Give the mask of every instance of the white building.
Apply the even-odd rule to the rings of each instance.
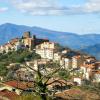
[[[54,55],[55,43],[51,42],[45,42],[41,44],[36,46],[36,53],[38,54],[43,58],[49,59],[53,59],[54,57]]]
[[[75,82],[79,85],[83,84],[82,83],[82,79],[80,78],[74,78],[74,82]]]
[[[72,65],[71,61],[72,63],[71,59],[67,58],[62,58],[60,61],[60,65],[66,69],[70,69]]]
[[[36,48],[45,49],[43,48],[47,49],[45,48],[51,49],[55,49],[55,43],[53,42],[44,42],[41,44],[36,46]]]
[[[72,68],[77,68],[79,66],[77,65],[78,61],[77,58],[73,57],[72,58]]]
[[[84,66],[82,68],[81,66],[81,70],[83,73],[83,78],[87,80],[91,80],[90,79],[91,68],[88,68]]]
[[[62,51],[62,54],[65,54],[69,52],[69,51],[70,50],[66,49]]]
[[[48,49],[45,48],[43,49],[36,49],[36,53],[40,55],[42,59],[43,58],[48,59],[53,59],[54,57],[54,51],[55,50],[51,49],[46,48]]]
[[[83,65],[84,61],[84,58],[80,55],[75,55],[77,56],[73,56],[72,59],[72,68],[74,69],[75,68],[79,68]]]
[[[96,82],[100,82],[100,73],[96,73],[95,72],[93,81]]]
[[[54,52],[54,61],[60,61],[61,59],[61,53],[60,52],[56,52],[55,54]]]

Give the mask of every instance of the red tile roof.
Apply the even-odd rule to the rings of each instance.
[[[16,98],[20,96],[18,95],[15,92],[12,92],[7,90],[0,91],[0,97],[5,97],[5,98],[8,98],[8,99],[13,100]],[[2,100],[1,98],[0,98],[0,100]],[[4,100],[4,99],[3,100]]]
[[[4,83],[4,84],[17,88],[22,89],[26,89],[33,86],[31,85],[34,83],[30,82],[20,82],[22,81],[17,82],[16,80],[12,81],[9,81]]]
[[[65,92],[56,93],[55,95],[56,97],[60,97],[64,99],[65,100],[67,98],[69,97],[67,96],[77,95],[82,93],[83,92],[79,89],[71,89],[67,90],[63,91]],[[68,100],[70,100],[69,98]],[[72,100],[72,99],[71,98],[71,100]]]

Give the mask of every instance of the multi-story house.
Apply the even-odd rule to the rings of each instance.
[[[89,80],[91,80],[92,75],[92,71],[95,70],[96,66],[95,67],[96,59],[93,57],[89,57],[91,56],[87,57],[86,57],[82,66],[81,65],[81,69],[83,72],[83,78]]]
[[[56,61],[60,61],[62,57],[62,53],[60,52],[55,52],[54,55],[54,59],[52,60]]]
[[[54,56],[55,47],[55,43],[51,42],[45,42],[41,44],[36,46],[36,53],[40,55],[42,58],[51,59],[53,60]]]
[[[81,69],[81,70],[83,73],[83,79],[90,80],[90,78],[91,68],[87,68],[86,66],[82,66]]]
[[[78,59],[75,57],[73,57],[72,60],[72,68],[77,68],[78,66],[77,67]]]
[[[75,68],[80,68],[83,64],[84,60],[84,57],[81,55],[79,54],[72,57],[72,66],[73,70]]]
[[[60,60],[60,64],[63,68],[67,69],[67,70],[72,68],[72,59],[70,58],[64,57]]]
[[[42,59],[43,58],[48,59],[53,59],[54,54],[54,50],[52,49],[46,48],[48,49],[43,48],[45,49],[38,49],[40,48],[36,49],[36,53],[40,55]]]
[[[95,68],[92,72],[92,76],[93,82],[100,82],[100,62],[98,61],[96,62],[95,63]]]
[[[53,42],[43,42],[45,43],[41,43],[41,44],[36,46],[36,48],[38,48],[45,49],[43,48],[47,49],[47,48],[51,49],[55,49],[55,43]]]

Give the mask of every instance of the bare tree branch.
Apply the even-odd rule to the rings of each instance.
[[[51,73],[47,75],[49,76],[48,77],[45,83],[46,84],[49,80],[49,79],[53,77],[53,75],[57,73],[61,68],[62,70],[62,66],[64,65],[61,66],[57,69]]]
[[[47,86],[57,82],[61,84],[62,87],[62,84],[66,84],[64,82],[60,81],[60,79],[56,80],[53,81],[53,82],[46,84]]]
[[[37,73],[38,71],[34,69],[26,64],[25,65],[26,67],[31,69],[32,70]]]

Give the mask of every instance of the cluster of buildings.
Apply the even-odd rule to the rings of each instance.
[[[10,51],[18,51],[16,50],[23,48],[21,49],[28,48],[29,50],[33,50],[35,47],[35,46],[44,42],[49,42],[49,40],[47,39],[41,39],[35,37],[37,36],[33,35],[32,37],[30,32],[25,32],[21,38],[16,38],[12,39],[9,41],[7,41],[9,42],[5,44],[0,46],[0,53],[8,53]]]
[[[60,65],[61,66],[65,69],[70,71],[73,76],[75,75],[76,78],[74,79],[79,81],[79,84],[81,84],[80,80],[81,82],[81,80],[85,80],[85,79],[90,81],[92,80],[94,82],[100,82],[100,62],[96,60],[96,58],[92,56],[78,52],[73,51],[69,49],[63,48],[65,49],[60,50],[62,51],[57,50],[57,44],[53,42],[46,42],[42,43],[36,46],[35,50],[37,54],[38,54],[42,57],[40,58],[52,60],[54,62],[58,62]]]
[[[48,61],[47,60],[59,63],[60,66],[67,70],[69,70],[72,75],[76,75],[76,77],[80,77],[81,79],[82,81],[82,79],[91,80],[95,82],[100,82],[100,62],[96,60],[96,58],[79,52],[73,51],[68,48],[63,48],[59,50],[58,48],[59,48],[57,43],[51,42],[47,39],[39,39],[35,37],[37,36],[33,35],[32,37],[30,32],[24,32],[23,36],[21,38],[17,38],[13,39],[9,42],[1,46],[0,47],[0,51],[1,53],[6,52],[6,53],[10,51],[15,51],[13,50],[18,51],[16,50],[27,48],[32,51],[34,50],[36,53],[40,55],[43,60],[44,58],[44,61]],[[33,63],[34,67],[37,64],[36,61],[31,61],[31,65]],[[78,78],[74,79],[77,80],[77,79]]]
[[[35,35],[31,36],[30,32],[25,32],[22,38],[17,38],[13,39],[9,42],[8,43],[1,46],[0,47],[0,52],[3,53],[8,53],[10,51],[16,51],[20,49],[24,49],[27,48],[32,51],[34,50],[35,52],[41,56],[41,59],[36,60],[32,61],[27,61],[26,64],[31,67],[35,69],[36,70],[39,65],[43,65],[47,64],[47,63],[52,61],[53,62],[59,63],[60,66],[66,70],[68,70],[69,71],[71,76],[72,76],[72,79],[70,79],[74,82],[77,82],[78,85],[82,85],[80,84],[84,83],[84,80],[95,82],[100,82],[100,62],[96,60],[96,58],[92,56],[82,53],[75,51],[73,51],[67,48],[63,48],[59,50],[58,47],[57,43],[51,42],[47,39],[37,39]],[[29,76],[31,82],[33,80],[31,76],[33,73],[31,69],[26,69],[23,64],[22,66],[20,63],[20,68],[17,69],[15,74],[15,77],[17,77],[17,73],[21,74],[20,75],[21,80],[25,80],[26,82],[27,78],[29,82]],[[16,65],[17,64],[10,64],[10,65],[6,67],[10,68]],[[43,68],[40,68],[40,69],[45,75],[45,72]],[[52,68],[48,68],[48,72],[52,71]],[[19,89],[17,94],[21,92],[21,90]],[[9,85],[3,84],[0,85],[8,86]],[[9,88],[13,89],[12,86]],[[5,87],[2,91],[6,89]],[[18,83],[16,83],[17,85],[18,87]],[[8,88],[7,90],[9,90]]]

